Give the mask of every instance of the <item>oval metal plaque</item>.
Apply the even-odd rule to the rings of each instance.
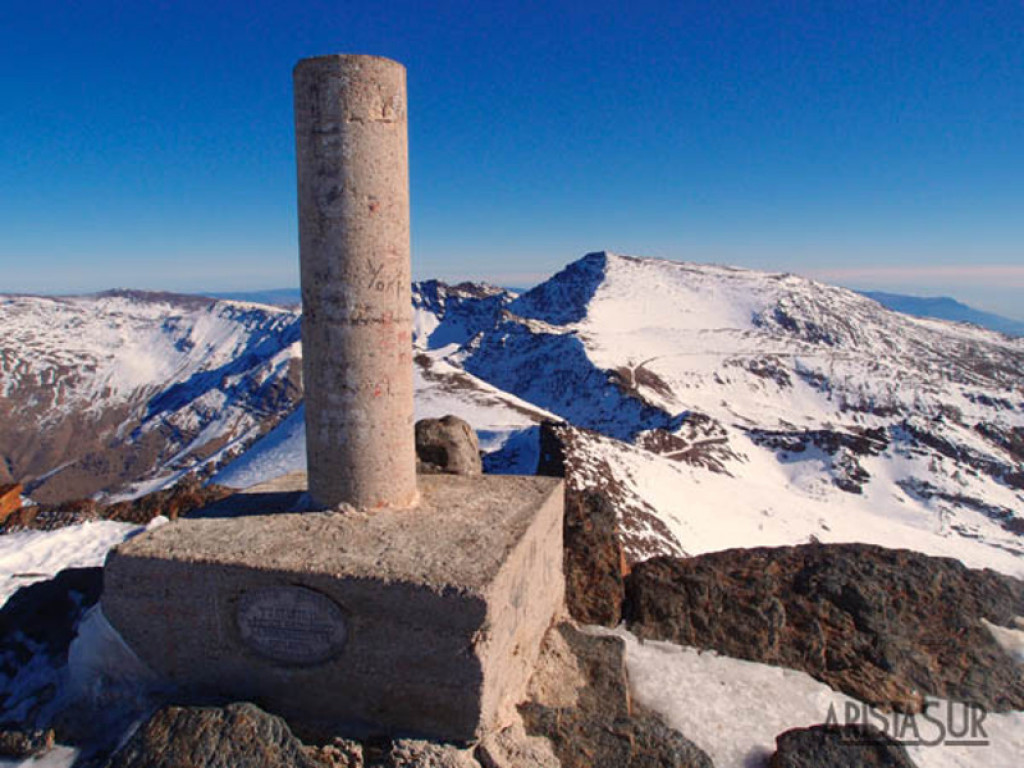
[[[344,612],[337,604],[322,594],[302,587],[280,586],[259,589],[243,594],[239,601],[237,612],[237,624],[243,641],[249,648],[266,657],[286,664],[313,665],[324,662],[341,651],[347,639],[347,630]]]

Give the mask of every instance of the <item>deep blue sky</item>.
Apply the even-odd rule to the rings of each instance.
[[[1019,318],[1024,311],[1024,2],[1000,1],[811,0],[724,2],[392,2],[302,1],[193,2],[0,0],[0,290],[58,292],[124,286],[186,290],[254,289],[298,283],[290,69],[300,57],[333,52],[373,53],[401,60],[409,69],[414,271],[418,277],[486,278],[509,285],[527,285],[592,249],[799,272],[845,284],[924,294],[947,293]]]

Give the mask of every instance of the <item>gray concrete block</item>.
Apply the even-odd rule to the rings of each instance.
[[[299,474],[251,490],[193,519],[183,519],[130,540],[111,552],[106,565],[102,610],[135,652],[160,676],[194,695],[249,700],[285,717],[299,732],[329,735],[341,732],[414,734],[455,741],[475,739],[509,722],[512,709],[522,698],[544,633],[563,604],[562,537],[563,491],[561,480],[537,477],[435,475],[420,477],[420,502],[414,509],[335,513],[288,513],[305,489],[305,475]]]

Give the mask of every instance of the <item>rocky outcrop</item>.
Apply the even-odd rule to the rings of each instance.
[[[23,759],[44,754],[54,746],[55,736],[53,729],[25,731],[17,730],[0,730],[0,757]]]
[[[902,745],[871,725],[819,725],[787,731],[776,737],[777,750],[770,761],[770,768],[916,768]]]
[[[581,484],[566,479],[565,508],[563,531],[567,608],[573,618],[583,623],[614,627],[621,621],[621,608],[625,593],[623,577],[629,570],[619,535],[617,509],[607,494],[595,488],[580,489]],[[546,420],[540,425],[537,475],[564,477],[570,465],[566,452],[573,432],[570,426]]]
[[[675,430],[656,429],[643,431],[637,434],[634,441],[635,446],[670,460],[706,469],[712,472],[731,476],[728,466],[732,462],[743,461],[743,457],[732,448],[728,431],[721,422],[704,413],[690,410],[681,415]]]
[[[478,441],[475,431],[466,421],[453,415],[447,415],[439,419],[422,419],[415,424],[415,441],[419,472],[461,474],[466,475],[481,474],[483,470]]]
[[[616,511],[607,498],[599,493],[587,491],[580,493],[569,493],[565,501],[564,536],[564,565],[566,580],[566,603],[572,617],[583,623],[615,627],[621,620],[624,591],[624,575],[627,571],[626,561],[616,534],[617,518]]]
[[[655,510],[618,483],[600,453],[601,445],[610,438],[560,422],[546,421],[540,425],[537,475],[565,477],[565,564],[567,583],[567,601],[571,615],[582,622],[615,626],[622,598],[621,579],[633,563],[658,554],[685,555],[684,551],[671,531]]]
[[[801,670],[836,689],[876,706],[907,712],[920,712],[924,694],[973,703],[998,711],[1024,708],[1024,679],[1020,665],[998,645],[983,622],[1010,628],[1016,616],[1024,615],[1024,582],[989,571],[972,570],[955,560],[860,544],[813,545],[724,551],[687,559],[660,557],[638,565],[626,579],[625,619],[640,638],[667,640],[736,657]]]
[[[220,500],[234,493],[234,489],[210,483],[205,485],[193,475],[188,475],[171,488],[151,493],[136,499],[110,504],[104,504],[93,499],[80,499],[54,504],[42,504],[24,507],[7,519],[0,527],[0,532],[6,533],[25,529],[50,530],[95,520],[110,520],[129,523],[146,524],[160,514],[172,520]]]
[[[664,724],[659,717],[631,701],[624,659],[624,644],[620,638],[585,634],[564,622],[553,629],[546,638],[527,702],[519,707],[528,734],[549,739],[562,768],[589,768],[593,766],[616,766],[622,768],[711,768],[712,763],[706,754],[680,734]]]
[[[21,494],[23,491],[23,486],[19,483],[10,483],[6,484],[0,484],[0,524],[7,520],[10,516],[21,508]]]
[[[751,429],[746,432],[754,443],[775,450],[780,461],[790,461],[811,449],[818,449],[825,457],[826,470],[831,474],[833,484],[845,492],[859,494],[863,493],[863,486],[870,480],[870,476],[860,463],[860,458],[880,455],[890,447],[890,438],[883,428],[855,428],[849,427],[842,430],[802,430],[786,431]]]
[[[283,719],[266,713],[250,703],[237,703],[222,707],[190,707],[166,706],[154,714],[108,762],[105,768],[235,768],[242,765],[252,768],[347,768],[351,763],[335,763],[321,751],[309,748],[294,736]]]

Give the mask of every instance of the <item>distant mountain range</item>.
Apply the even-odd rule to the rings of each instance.
[[[968,323],[1014,336],[1024,336],[1024,322],[974,308],[950,297],[922,297],[877,291],[858,291],[863,295],[879,303],[888,309],[913,316]],[[213,292],[202,295],[214,298],[290,307],[298,307],[301,303],[301,292],[297,287],[245,292]],[[516,293],[523,293],[529,289],[509,289]]]
[[[201,295],[213,298],[272,305],[289,307],[301,305],[301,292],[299,288],[282,288],[259,291],[237,292],[209,292]]]
[[[949,297],[920,297],[876,291],[860,291],[861,294],[876,301],[891,310],[914,316],[947,320],[972,324],[1014,336],[1024,336],[1024,322],[1019,321],[976,309]]]
[[[967,564],[1024,576],[1024,340],[975,326],[911,318],[852,291],[785,274],[593,253],[522,295],[481,284],[416,283],[413,293],[417,417],[458,414],[476,428],[487,472],[532,473],[554,451],[544,447],[542,422],[557,421],[567,482],[576,492],[599,488],[617,512],[627,559],[635,563],[659,554],[698,554],[734,547],[858,541],[957,557]],[[226,300],[120,291],[83,298],[0,296],[0,481],[23,481],[31,498],[50,502],[95,494],[133,496],[169,486],[188,471],[242,488],[305,466],[299,310]]]

